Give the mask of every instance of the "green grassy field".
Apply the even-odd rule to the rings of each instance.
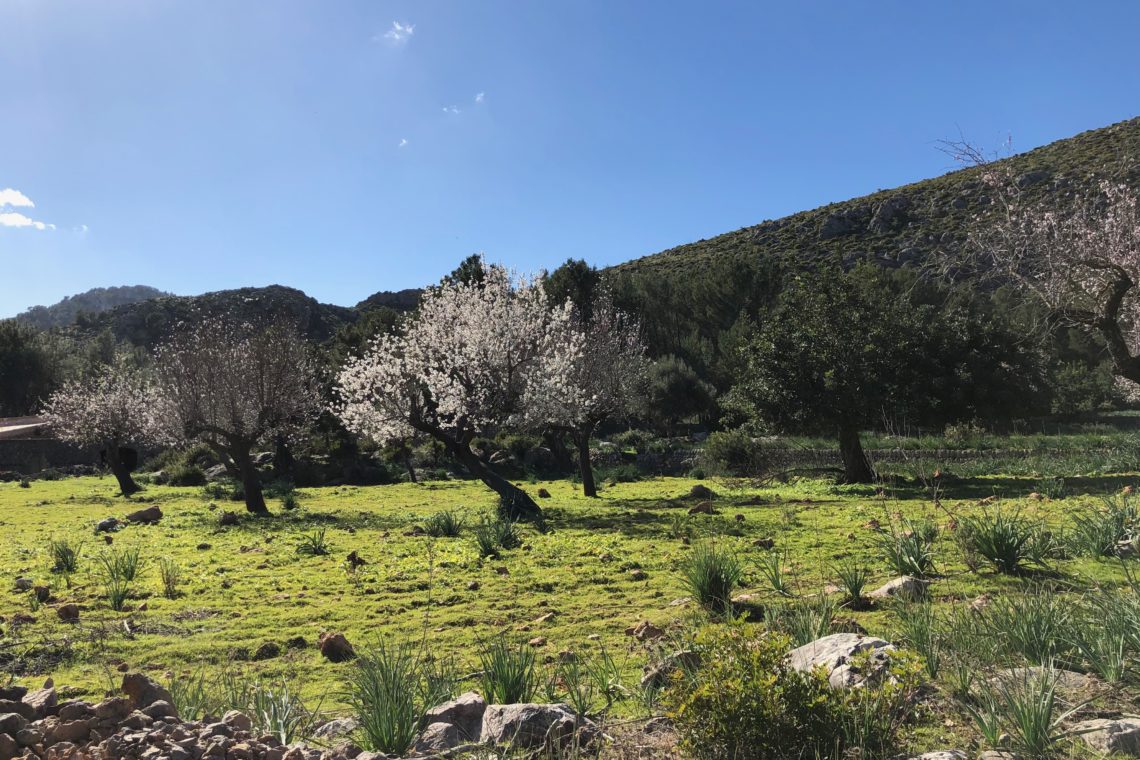
[[[552,530],[544,534],[523,526],[524,545],[493,559],[480,558],[471,530],[481,515],[494,511],[494,496],[479,484],[455,481],[372,487],[335,487],[299,490],[300,508],[261,519],[242,515],[238,526],[219,526],[222,510],[243,511],[240,502],[212,501],[200,489],[153,486],[129,501],[118,497],[110,477],[0,484],[2,661],[17,681],[34,685],[47,676],[92,698],[117,685],[117,666],[184,674],[233,662],[246,672],[293,678],[309,699],[326,696],[326,707],[337,707],[349,665],[328,663],[315,648],[321,631],[341,631],[360,649],[380,640],[423,640],[435,655],[454,657],[465,674],[478,668],[477,643],[503,632],[520,642],[542,636],[538,651],[551,662],[565,649],[593,657],[604,647],[621,665],[632,687],[651,651],[624,631],[641,620],[680,630],[698,615],[677,572],[693,546],[709,540],[736,550],[746,570],[743,591],[756,591],[766,605],[788,604],[765,581],[755,540],[770,537],[786,563],[793,594],[808,597],[836,581],[835,564],[855,557],[872,570],[871,589],[894,576],[875,549],[880,530],[926,519],[943,528],[934,546],[937,577],[931,591],[939,609],[963,607],[977,597],[1044,583],[1076,598],[1125,581],[1120,562],[1058,558],[1026,578],[968,571],[947,527],[952,520],[999,506],[1063,530],[1072,513],[1140,478],[1069,479],[1063,499],[1028,498],[1038,485],[1034,478],[983,478],[948,483],[937,506],[921,486],[839,487],[814,479],[758,488],[737,481],[700,481],[714,490],[717,515],[689,515],[691,480],[666,478],[608,485],[597,499],[585,499],[567,482],[534,483],[527,490],[549,489],[551,496],[541,500]],[[166,515],[156,526],[133,525],[115,534],[113,548],[140,547],[147,562],[122,613],[109,609],[98,574],[98,556],[109,549],[93,529],[97,520],[157,503]],[[966,719],[929,716],[912,727],[912,742],[932,747],[968,729]],[[465,513],[467,526],[457,539],[410,535],[426,517],[445,508]],[[839,610],[872,634],[890,638],[898,629],[888,604],[864,610]],[[63,538],[82,545],[78,571],[67,577],[51,572],[49,541]],[[162,557],[178,562],[184,579],[177,598],[163,597],[158,564]],[[302,536],[323,529],[331,554],[311,557],[297,552]],[[14,587],[17,576],[51,586],[51,599],[43,605]],[[74,602],[82,608],[79,624],[61,623],[53,607]],[[252,663],[249,658],[266,641],[280,645],[281,655]],[[353,550],[368,563],[353,574],[345,559]]]

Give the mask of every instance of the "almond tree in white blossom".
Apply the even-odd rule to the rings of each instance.
[[[593,300],[588,320],[576,311],[564,335],[542,362],[542,369],[528,386],[524,405],[527,419],[534,426],[554,429],[570,436],[576,446],[583,492],[588,497],[596,497],[597,491],[590,459],[589,442],[597,426],[609,418],[622,415],[630,411],[638,395],[642,391],[648,363],[638,324],[633,318],[615,307],[608,293],[602,293]]]
[[[1127,186],[1101,181],[1098,192],[1062,203],[1030,202],[1013,178],[996,169],[987,168],[983,176],[994,191],[997,205],[995,213],[980,220],[970,240],[971,265],[1003,281],[1011,282],[1044,304],[1061,322],[1099,334],[1105,341],[1117,376],[1140,384],[1140,264],[1140,212],[1135,194]]]
[[[53,432],[59,439],[83,446],[99,446],[103,448],[105,459],[124,496],[130,496],[140,490],[119,450],[127,444],[165,443],[171,440],[166,426],[167,414],[164,402],[153,383],[139,368],[121,361],[107,367],[90,379],[71,382],[53,393],[46,403],[43,413]]]
[[[488,266],[481,280],[445,282],[425,293],[419,309],[399,335],[385,335],[376,339],[362,357],[349,361],[339,374],[335,412],[348,429],[382,444],[398,442],[417,434],[427,435],[442,443],[450,455],[499,495],[502,514],[512,519],[541,520],[541,510],[530,496],[497,473],[470,449],[473,438],[502,426],[523,423],[528,390],[546,358],[566,334],[572,311],[569,303],[551,309],[540,282],[516,279],[502,267]]]
[[[162,393],[172,416],[173,427],[183,440],[203,442],[216,452],[231,473],[241,481],[247,510],[255,514],[268,514],[254,457],[254,448],[294,435],[315,419],[321,408],[317,367],[310,348],[294,326],[281,322],[255,325],[214,318],[184,328],[156,351],[156,366]]]

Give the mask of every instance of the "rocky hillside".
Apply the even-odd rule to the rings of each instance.
[[[30,324],[40,329],[49,329],[53,327],[63,327],[73,324],[81,314],[95,315],[116,307],[167,295],[167,293],[149,286],[137,285],[100,288],[94,288],[79,294],[66,297],[57,303],[49,306],[35,306],[17,315],[16,319]]]
[[[728,257],[790,257],[813,260],[841,258],[847,264],[866,258],[888,267],[916,265],[934,250],[953,250],[962,244],[971,219],[988,210],[990,200],[976,168],[969,168],[924,181],[768,221],[624,263],[613,268],[616,272],[682,273],[699,271],[712,260]],[[1033,194],[1067,194],[1091,188],[1099,178],[1114,177],[1140,188],[1140,117],[1100,129],[1089,131],[1003,160],[1023,187]]]

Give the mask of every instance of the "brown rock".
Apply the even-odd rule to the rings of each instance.
[[[707,514],[712,515],[718,513],[711,501],[703,501],[688,510],[688,514]]]
[[[342,633],[325,632],[321,634],[318,640],[318,647],[322,655],[331,662],[344,662],[355,658],[356,654],[353,647]]]
[[[58,606],[57,613],[61,621],[72,623],[78,622],[80,614],[78,605],[73,603],[69,603]]]
[[[127,696],[133,709],[141,710],[159,701],[163,701],[173,704],[173,698],[168,691],[145,675],[140,673],[127,673],[122,680],[121,689]]]
[[[162,519],[163,515],[162,510],[156,505],[152,505],[148,507],[131,513],[126,516],[125,520],[131,523],[144,524],[156,524]]]
[[[536,495],[540,498],[550,498],[551,496],[550,492],[545,488],[539,488]]]
[[[57,703],[57,694],[49,679],[45,687],[28,693],[22,701],[34,710],[37,715],[43,717],[50,713],[55,707]]]

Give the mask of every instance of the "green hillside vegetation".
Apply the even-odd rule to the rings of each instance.
[[[72,324],[82,315],[96,315],[122,305],[131,304],[167,295],[165,292],[149,286],[138,285],[94,288],[79,294],[69,296],[50,306],[35,306],[17,315],[16,319],[40,329],[49,329],[55,327],[65,327]]]

